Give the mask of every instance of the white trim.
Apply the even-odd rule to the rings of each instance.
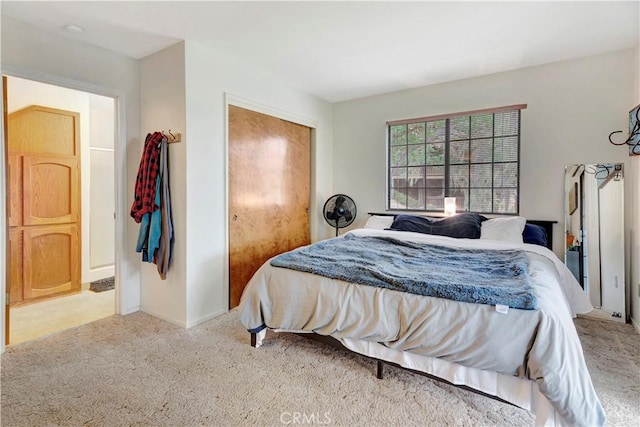
[[[6,290],[7,254],[6,250],[8,238],[7,232],[8,228],[7,226],[6,189],[5,151],[4,118],[4,104],[3,107],[3,113],[0,118],[0,135],[2,142],[0,152],[0,238],[0,271],[2,272],[0,275],[0,313],[1,317],[0,322],[0,354],[4,353],[6,337],[5,334],[5,324],[7,304],[6,299]],[[0,94],[4,100],[4,87],[0,86]]]
[[[632,317],[630,317],[630,320],[632,325],[636,331],[636,332],[640,334],[640,324]]]
[[[228,111],[228,105],[233,105],[244,108],[295,123],[314,129],[316,129],[318,125],[317,121],[300,115],[283,110],[238,96],[229,93],[225,93],[225,105],[227,113]],[[228,121],[228,116],[226,118]]]
[[[115,208],[116,212],[115,225],[115,306],[116,314],[128,314],[139,310],[139,307],[128,307],[125,293],[121,292],[120,285],[127,272],[121,257],[126,253],[125,238],[125,221],[120,212],[126,212],[126,147],[127,143],[126,122],[125,91],[110,88],[72,79],[65,78],[45,73],[31,71],[2,64],[1,75],[17,77],[108,97],[114,99],[115,139],[114,143],[115,161],[114,169],[115,179]],[[6,243],[8,236],[5,236],[6,210],[5,202],[6,198],[6,186],[4,170],[4,150],[1,150],[0,159],[3,163],[0,167],[0,198],[0,209],[4,212],[0,221],[2,241],[0,245],[0,271],[6,271]],[[5,352],[5,309],[6,281],[4,275],[0,279],[0,304],[2,302],[0,326],[0,353]],[[4,148],[4,131],[0,128],[0,134],[3,138],[2,143]]]
[[[1,70],[3,75],[11,76],[31,80],[42,83],[49,84],[70,89],[91,93],[111,98],[123,97],[124,92],[119,90],[93,84],[77,80],[57,76],[46,73],[32,71],[9,65],[3,65]]]
[[[225,310],[220,310],[202,317],[193,321],[190,321],[186,323],[186,329],[192,328],[193,327],[204,323],[216,317],[226,313],[228,312],[228,309],[223,309]],[[228,297],[227,300],[228,302]]]
[[[92,151],[98,151],[111,152],[115,152],[115,149],[108,148],[94,147],[89,147],[89,150]]]
[[[157,318],[165,321],[169,323],[180,327],[187,330],[187,326],[186,322],[180,321],[176,321],[176,319],[168,316],[165,313],[145,308],[145,309],[140,310],[144,313]]]
[[[229,106],[231,101],[230,96],[225,93],[224,108],[224,154],[224,192],[224,223],[223,236],[225,244],[225,248],[223,256],[223,289],[222,287],[223,305],[225,311],[229,311],[229,294],[230,278],[229,263],[230,257],[229,252],[230,248],[229,239],[229,159]]]
[[[106,265],[108,266],[103,266],[91,268],[87,275],[87,279],[82,282],[84,283],[89,283],[111,277],[115,275],[115,265]]]

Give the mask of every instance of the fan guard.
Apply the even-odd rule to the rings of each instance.
[[[336,238],[338,235],[338,230],[352,224],[356,217],[357,213],[355,202],[349,196],[342,194],[337,194],[330,197],[325,203],[323,210],[323,214],[326,221],[336,229]]]

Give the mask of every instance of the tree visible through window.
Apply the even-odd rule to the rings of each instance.
[[[389,140],[388,171],[388,208],[394,210],[444,211],[444,197],[456,197],[457,210],[493,214],[519,214],[519,159],[520,137],[520,111],[525,105],[504,108],[393,122],[388,123]]]

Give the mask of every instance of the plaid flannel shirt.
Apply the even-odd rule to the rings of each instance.
[[[139,167],[135,188],[134,199],[131,209],[130,214],[138,224],[140,223],[144,214],[153,212],[160,208],[155,204],[156,182],[156,178],[158,174],[159,166],[160,143],[163,138],[162,132],[155,132],[152,134],[148,134],[146,138],[143,154]]]

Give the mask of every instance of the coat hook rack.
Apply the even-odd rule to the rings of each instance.
[[[161,131],[161,132],[165,138],[166,138],[168,143],[176,143],[181,142],[181,134],[172,132],[170,128],[167,132],[163,131]]]
[[[623,133],[623,131],[616,131],[609,133],[609,139],[610,143],[617,146],[622,145],[629,145],[629,155],[640,155],[640,105],[630,111],[629,120],[630,128],[629,135],[625,141],[619,142],[615,142],[612,138],[613,135],[619,133]]]

